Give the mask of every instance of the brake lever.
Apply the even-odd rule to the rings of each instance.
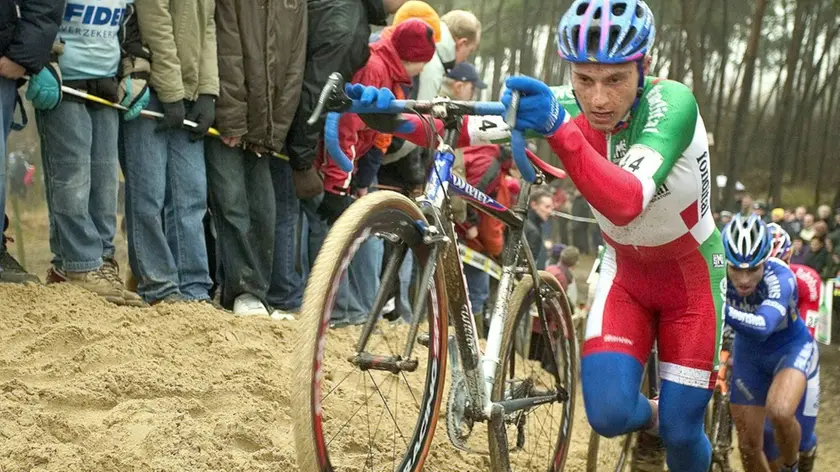
[[[322,90],[315,108],[306,123],[310,126],[314,125],[319,119],[328,101],[333,101],[334,95],[338,93],[343,93],[343,86],[344,80],[341,74],[337,72],[333,72],[329,77],[325,85]]]
[[[527,156],[526,150],[526,145],[523,133],[515,129],[516,121],[516,117],[520,101],[520,95],[518,91],[513,91],[511,95],[511,101],[506,118],[506,122],[509,127],[511,135],[511,151],[514,157],[514,161],[522,176],[528,183],[535,183],[537,179],[536,171]]]

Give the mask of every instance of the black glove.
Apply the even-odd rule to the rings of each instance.
[[[205,135],[215,120],[215,97],[211,95],[201,94],[194,103],[186,117],[186,119],[196,122],[198,126],[194,128],[190,138],[191,141],[197,141],[203,139]]]
[[[353,203],[353,199],[349,196],[340,195],[328,192],[325,192],[322,202],[316,212],[325,219],[329,225],[333,225],[345,210]]]
[[[383,152],[379,149],[375,147],[369,150],[364,156],[358,160],[356,173],[351,181],[354,188],[367,188],[372,184],[378,173],[383,157]]]
[[[160,120],[160,122],[156,128],[157,131],[164,131],[174,129],[181,129],[185,118],[185,107],[182,99],[171,103],[166,103],[162,102],[161,105],[163,109],[164,118]]]
[[[410,122],[399,115],[384,113],[366,113],[357,115],[368,127],[381,133],[389,134],[393,134],[398,131],[402,131],[411,132],[407,128],[412,126]]]

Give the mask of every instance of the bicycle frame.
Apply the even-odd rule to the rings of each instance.
[[[530,275],[534,277],[536,290],[539,294],[539,278],[532,253],[523,242],[524,223],[531,185],[527,181],[523,182],[517,204],[512,210],[506,207],[451,172],[455,157],[449,143],[457,140],[458,129],[447,129],[445,137],[435,152],[432,169],[428,177],[423,196],[417,199],[421,209],[431,222],[443,225],[450,238],[448,250],[451,257],[446,258],[445,266],[450,313],[458,312],[458,316],[451,317],[467,387],[472,401],[474,418],[490,418],[492,406],[491,394],[499,362],[504,323],[508,308],[508,294],[512,291],[523,245]],[[499,283],[498,296],[492,312],[486,350],[482,353],[479,347],[476,323],[468,299],[463,267],[455,243],[453,227],[444,209],[447,190],[453,190],[475,208],[503,222],[510,230],[503,249],[502,273]],[[541,304],[537,303],[540,316],[544,321]],[[421,286],[429,286],[423,284],[427,279],[421,279]],[[509,408],[511,412],[518,408]]]

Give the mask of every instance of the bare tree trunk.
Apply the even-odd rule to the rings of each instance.
[[[780,97],[780,106],[777,112],[776,134],[773,148],[774,152],[771,169],[785,169],[784,160],[788,154],[785,150],[785,146],[788,135],[782,131],[789,116],[782,110],[788,110],[793,104],[793,87],[805,30],[804,16],[810,0],[797,0],[794,16],[794,27],[792,37],[786,55],[786,62],[787,68],[786,77]],[[777,202],[781,201],[782,182],[783,172],[771,172],[769,197],[771,201]]]
[[[682,16],[681,21],[682,27],[686,35],[686,41],[689,52],[690,67],[692,75],[693,91],[702,114],[707,105],[706,100],[706,90],[703,73],[704,67],[702,46],[701,39],[698,29],[699,26],[697,20],[698,2],[695,0],[682,0],[681,5]]]
[[[767,0],[756,0],[750,35],[743,61],[745,68],[739,101],[735,116],[735,120],[732,127],[732,136],[730,142],[728,170],[727,174],[733,185],[727,185],[724,192],[724,202],[730,201],[733,194],[734,185],[739,175],[739,169],[738,164],[741,153],[741,142],[749,107],[755,69],[756,58],[761,37],[761,31],[767,5]]]
[[[498,0],[498,2],[495,19],[496,19],[496,27],[494,33],[494,42],[495,46],[494,63],[492,90],[492,97],[498,97],[500,93],[502,82],[502,68],[506,54],[506,48],[502,38],[504,26],[503,21],[504,0]]]
[[[723,33],[720,38],[721,41],[720,46],[721,50],[720,79],[718,86],[717,107],[717,113],[715,118],[714,131],[716,139],[719,139],[720,133],[720,126],[724,111],[723,105],[724,99],[724,94],[726,83],[726,75],[729,57],[730,46],[729,41],[728,12],[728,0],[722,0],[722,26],[721,30]]]

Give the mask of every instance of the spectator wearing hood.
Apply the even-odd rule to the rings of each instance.
[[[127,123],[137,119],[151,97],[148,87],[150,51],[143,47],[133,0],[77,0],[67,6],[61,28],[62,54],[56,56],[51,64],[30,79],[30,86],[44,89],[34,102],[40,138],[50,226],[50,247],[53,257],[46,279],[47,284],[68,283],[85,289],[117,305],[144,306],[142,299],[123,285],[115,257],[114,237],[116,233],[119,165],[118,158],[120,116]],[[54,106],[40,101],[49,89],[55,90],[58,99],[62,81],[67,86],[127,107],[128,111],[121,113],[114,109],[68,94]]]
[[[207,178],[203,137],[215,119],[215,102],[219,92],[215,15],[215,0],[176,1],[172,0],[137,0],[136,7],[140,29],[144,41],[152,53],[149,81],[151,96],[148,108],[165,116],[158,122],[143,119],[124,123],[122,128],[123,152],[121,161],[126,184],[126,211],[129,257],[132,272],[138,281],[138,292],[149,303],[188,301],[208,301],[211,282],[203,221],[207,210]],[[188,129],[183,127],[184,118],[196,122],[198,127]]]
[[[324,125],[323,119],[311,126],[307,122],[330,75],[335,72],[339,72],[346,81],[368,62],[370,51],[368,44],[371,31],[370,25],[386,26],[389,14],[396,12],[406,0],[307,0],[308,22],[306,57],[300,102],[289,132],[286,147],[293,176],[297,197],[301,199],[311,199],[323,192],[323,186],[315,167],[316,151]]]
[[[436,53],[414,82],[410,98],[422,100],[430,100],[440,95],[452,95],[451,90],[447,91],[443,86],[449,73],[457,65],[462,63],[479,48],[481,32],[481,22],[470,12],[459,10],[454,10],[440,17],[440,39],[436,45]],[[388,136],[383,138],[376,144],[384,155],[383,163],[394,163],[408,155],[419,152],[417,146],[400,138],[392,138]],[[416,161],[407,163],[406,167],[417,168]],[[470,82],[481,81],[476,72]],[[463,77],[463,73],[457,73],[455,77]],[[463,217],[463,206],[459,211]]]
[[[27,273],[14,257],[8,252],[5,231],[8,226],[8,219],[5,215],[6,189],[6,142],[13,126],[15,109],[18,98],[17,89],[24,75],[36,76],[49,64],[52,48],[64,14],[65,0],[29,0],[20,5],[17,0],[0,0],[0,123],[2,123],[2,141],[0,141],[0,213],[5,221],[0,229],[0,282],[16,283],[39,282],[38,277]],[[27,89],[30,101],[40,94],[40,90]],[[59,94],[60,89],[52,91],[54,96]]]
[[[275,203],[296,199],[291,170],[288,163],[272,156],[270,152],[281,152],[300,97],[304,68],[307,24],[306,3],[302,0],[247,2],[236,0],[216,0],[216,28],[219,70],[220,92],[216,105],[216,125],[223,138],[206,140],[209,197],[219,248],[221,305],[239,315],[269,315],[265,305],[276,251],[294,252],[295,227],[299,213],[295,208]],[[275,268],[275,274],[284,277],[297,276],[293,257],[281,259],[292,262]],[[288,300],[276,300],[279,309],[299,308],[301,294],[297,294],[298,301],[283,305]],[[286,178],[273,181],[272,176]]]
[[[416,99],[423,100],[431,100],[437,96],[447,72],[456,65],[462,63],[471,55],[478,50],[481,36],[481,23],[473,13],[462,10],[453,10],[441,16],[441,38],[436,47],[436,55],[424,68],[419,77],[419,87]]]

